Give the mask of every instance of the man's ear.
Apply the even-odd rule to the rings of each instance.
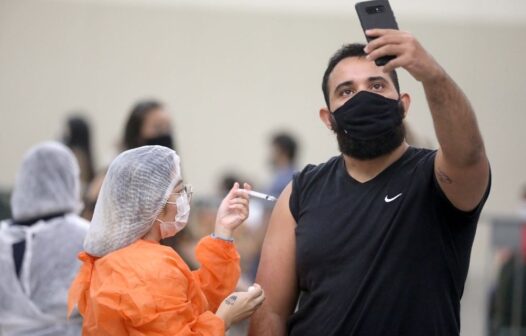
[[[331,122],[332,114],[327,107],[322,107],[319,112],[319,116],[321,120],[325,125],[328,129],[334,131]]]
[[[400,100],[404,109],[403,119],[404,118],[406,117],[410,107],[411,102],[411,98],[409,94],[407,93],[401,93],[400,96]]]

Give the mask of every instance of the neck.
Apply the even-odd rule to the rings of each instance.
[[[155,223],[150,230],[150,231],[143,236],[142,239],[151,241],[160,242],[161,238],[159,222],[157,221],[155,221]]]
[[[396,161],[403,155],[409,146],[405,141],[392,152],[377,158],[369,160],[360,160],[344,154],[343,156],[346,168],[348,174],[356,180],[361,183],[371,180]]]
[[[275,166],[276,170],[280,170],[290,168],[288,167],[292,166],[291,162],[290,162],[286,159],[276,160],[276,164]]]

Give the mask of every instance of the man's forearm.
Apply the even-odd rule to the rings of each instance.
[[[445,71],[443,71],[432,80],[423,83],[426,96],[432,116],[437,137],[443,154],[448,162],[458,167],[462,167],[471,165],[480,162],[485,156],[484,144],[478,127],[476,117],[469,101],[457,84],[449,76]]]

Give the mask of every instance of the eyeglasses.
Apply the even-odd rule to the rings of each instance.
[[[184,184],[182,189],[178,192],[173,193],[170,195],[175,195],[179,197],[184,195],[188,198],[188,202],[191,202],[193,193],[193,189],[191,185],[189,184]],[[173,202],[167,201],[168,204],[175,204],[177,203]]]

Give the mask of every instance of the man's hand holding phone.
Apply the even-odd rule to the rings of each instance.
[[[384,66],[383,71],[387,73],[397,68],[401,67],[405,69],[417,80],[421,82],[429,82],[446,75],[442,68],[435,60],[422,46],[414,36],[409,33],[392,29],[370,29],[365,32],[368,37],[375,38],[366,45],[365,50],[368,59],[372,61],[388,55],[395,57]]]

